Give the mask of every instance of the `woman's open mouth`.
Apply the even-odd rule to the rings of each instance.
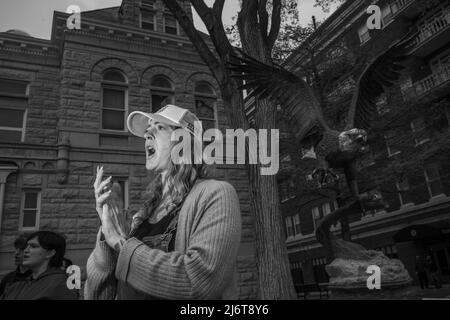
[[[146,149],[147,154],[147,158],[151,158],[153,155],[154,157],[154,155],[156,151],[152,146],[147,146]]]

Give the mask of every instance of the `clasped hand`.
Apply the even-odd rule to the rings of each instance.
[[[97,168],[96,178],[94,184],[94,191],[96,202],[96,210],[101,221],[101,228],[106,242],[109,246],[117,251],[119,251],[126,238],[126,227],[124,224],[125,219],[124,218],[123,203],[120,201],[115,201],[110,187],[112,176],[102,181],[103,175],[103,167]]]

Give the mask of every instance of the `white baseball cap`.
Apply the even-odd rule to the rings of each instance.
[[[177,127],[181,127],[189,132],[201,142],[202,140],[202,123],[195,114],[188,110],[171,104],[168,104],[155,113],[148,113],[140,111],[135,111],[129,114],[127,121],[127,125],[130,132],[135,135],[144,138],[144,136],[148,127],[148,123],[149,119],[162,123]]]

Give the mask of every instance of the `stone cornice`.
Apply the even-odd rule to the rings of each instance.
[[[59,47],[50,41],[48,40],[20,36],[12,35],[5,33],[0,33],[0,52],[3,51],[18,53],[23,54],[56,58],[59,56]]]
[[[142,29],[118,23],[117,24],[104,21],[87,18],[82,17],[81,24],[81,30],[69,30],[65,28],[65,22],[69,14],[55,12],[56,18],[55,22],[58,24],[57,32],[61,32],[59,25],[60,22],[64,26],[64,30],[73,33],[81,33],[85,35],[91,35],[103,38],[107,38],[115,40],[123,40],[143,42],[150,40],[157,40],[158,42],[165,41],[169,42],[169,41],[185,45],[192,46],[191,40],[184,36],[178,36],[155,31],[145,31]],[[213,48],[212,41],[207,41],[211,48]],[[99,29],[103,31],[103,33],[98,33]],[[117,34],[121,34],[123,36],[117,36]]]

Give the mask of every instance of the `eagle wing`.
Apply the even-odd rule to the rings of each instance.
[[[302,79],[278,65],[268,65],[257,60],[247,55],[241,50],[237,49],[239,55],[234,53],[232,58],[239,63],[229,63],[228,67],[232,72],[232,76],[239,79],[244,82],[239,89],[245,89],[250,91],[253,96],[260,99],[269,98],[275,103],[278,103],[285,112],[291,119],[291,123],[296,137],[302,139],[314,128],[326,126],[322,111],[319,103],[315,96],[311,87]]]
[[[369,129],[371,121],[376,117],[378,113],[376,103],[377,98],[385,91],[385,88],[390,87],[400,78],[401,72],[404,68],[402,62],[408,58],[408,48],[412,38],[411,32],[404,37],[393,44],[386,50],[371,61],[364,70],[357,81],[356,90],[353,96],[350,108],[348,112],[346,129],[358,128],[361,129]]]

